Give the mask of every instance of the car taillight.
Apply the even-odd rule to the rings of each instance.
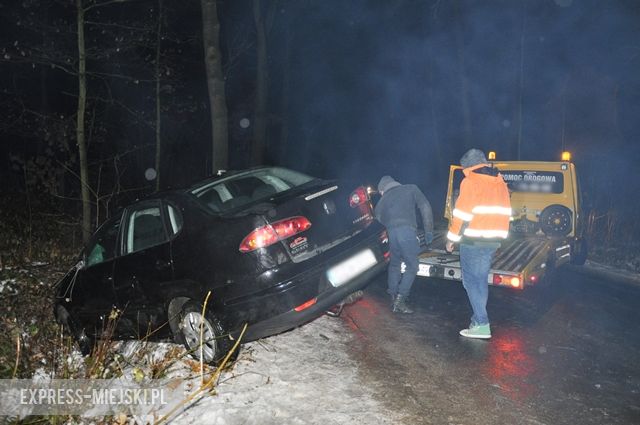
[[[302,311],[312,306],[317,302],[317,298],[314,298],[294,308],[295,311],[298,312]]]
[[[509,286],[515,288],[521,288],[522,280],[520,276],[505,275],[497,274],[493,274],[493,285]]]
[[[306,218],[301,216],[297,216],[275,222],[256,229],[244,238],[238,249],[242,252],[248,252],[271,245],[281,240],[286,239],[298,233],[305,231],[311,227],[311,222]]]
[[[369,199],[367,192],[367,191],[363,186],[359,187],[350,195],[349,200],[350,207],[354,208],[368,201]]]

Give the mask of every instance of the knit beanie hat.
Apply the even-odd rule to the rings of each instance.
[[[378,184],[378,191],[380,192],[384,192],[392,188],[400,185],[401,184],[394,180],[391,176],[385,175],[380,180]]]
[[[480,164],[487,163],[487,159],[482,151],[478,149],[470,149],[461,157],[460,161],[461,167],[466,168],[471,167]]]

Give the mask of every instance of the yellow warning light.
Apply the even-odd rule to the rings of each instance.
[[[516,288],[520,286],[520,279],[517,277],[513,277],[510,282],[511,286]]]
[[[563,151],[561,157],[562,161],[570,161],[571,159],[571,153],[567,151]]]
[[[496,158],[496,152],[494,151],[489,151],[488,154],[488,159],[491,160],[495,160]]]

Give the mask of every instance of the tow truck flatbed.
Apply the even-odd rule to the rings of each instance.
[[[495,161],[495,153],[490,152],[488,156],[491,165],[498,169],[510,191],[512,213],[508,239],[504,240],[494,256],[488,279],[488,284],[519,289],[549,281],[549,271],[568,262],[579,265],[584,264],[588,250],[580,204],[580,191],[574,164],[570,162],[570,153],[563,152],[561,162],[535,161]],[[418,276],[462,281],[459,251],[449,253],[445,251],[446,231],[436,232],[435,239],[419,257]],[[450,165],[444,216],[448,221],[452,219],[456,201],[464,174],[462,166]]]
[[[565,238],[557,238],[551,239],[542,235],[538,237],[514,237],[503,241],[494,258],[487,282],[492,285],[503,286],[521,289],[529,285],[533,285],[541,281],[547,269],[559,266],[570,261],[571,245]],[[445,233],[437,233],[429,249],[420,255],[418,276],[462,281],[459,252],[447,253],[444,247],[446,240]]]

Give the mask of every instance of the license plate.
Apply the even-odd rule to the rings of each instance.
[[[367,249],[334,266],[327,271],[327,276],[330,283],[335,287],[340,286],[347,282],[361,273],[369,269],[377,263],[375,256],[371,250]]]

